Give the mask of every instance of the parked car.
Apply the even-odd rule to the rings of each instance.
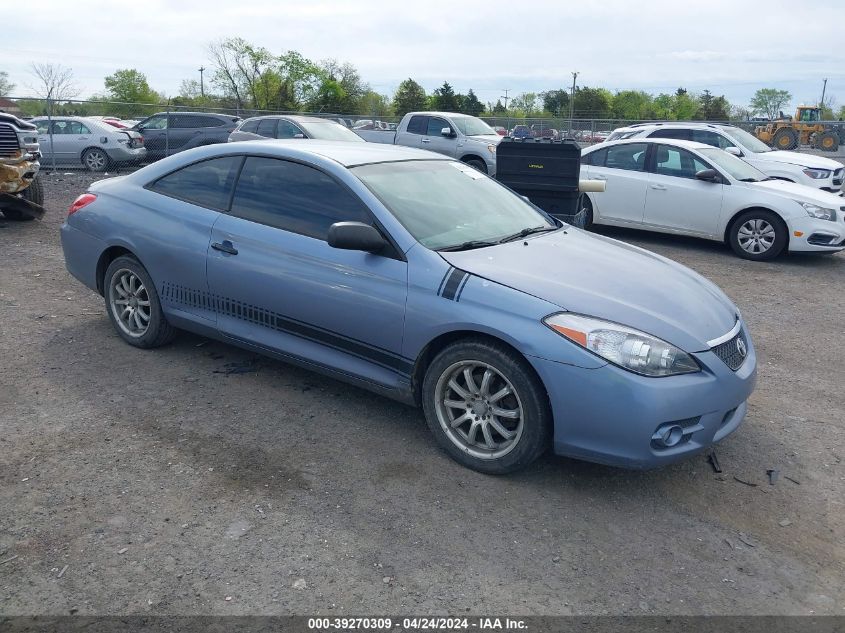
[[[511,129],[510,136],[514,138],[529,138],[532,136],[531,129],[526,125],[516,125]]]
[[[582,150],[581,178],[607,180],[606,191],[600,195],[586,194],[587,223],[616,225],[699,237],[726,242],[741,258],[768,261],[784,251],[837,252],[845,249],[845,209],[841,197],[814,188],[769,177],[748,163],[718,148],[690,141],[648,138],[637,138],[619,141],[611,141]]]
[[[479,118],[468,115],[444,112],[412,112],[404,115],[395,132],[374,130],[370,131],[354,130],[366,141],[426,149],[458,159],[489,175],[494,175],[496,166],[496,148],[502,138],[485,122]]]
[[[256,117],[243,120],[227,139],[231,142],[247,140],[260,140],[264,138],[286,139],[303,138],[359,142],[364,142],[360,136],[337,122],[331,120],[311,117],[292,115],[272,115],[268,116]]]
[[[33,220],[43,215],[43,189],[41,180],[38,175],[40,167],[40,153],[36,126],[13,115],[0,112],[0,211],[7,220]]]
[[[559,133],[556,129],[540,124],[533,124],[530,129],[531,136],[535,138],[550,138],[555,139],[559,138]]]
[[[806,185],[833,193],[841,193],[843,186],[843,176],[845,169],[841,163],[831,159],[792,151],[774,150],[751,134],[736,126],[704,123],[653,123],[635,125],[615,130],[607,140],[630,138],[668,138],[694,141],[721,148],[741,158],[768,176]]]
[[[644,250],[562,225],[498,182],[451,158],[415,149],[374,144],[314,141],[306,143],[245,142],[192,149],[121,178],[96,182],[72,204],[60,234],[68,270],[85,285],[104,296],[106,312],[119,336],[130,345],[146,349],[166,344],[178,327],[279,358],[422,408],[429,426],[443,449],[461,464],[488,473],[505,473],[527,466],[550,446],[559,454],[623,466],[644,468],[660,466],[700,452],[732,433],[742,422],[757,373],[754,348],[738,309],[715,285],[685,267]]]
[[[507,134],[507,130],[505,127],[501,126],[492,126],[497,135],[504,136],[508,135]]]
[[[170,113],[157,113],[139,122],[132,128],[143,135],[150,159],[159,159],[194,147],[227,142],[229,134],[234,131],[241,119],[236,116],[213,113],[193,112],[172,112]]]
[[[118,129],[102,121],[84,117],[58,116],[51,119],[47,117],[36,117],[30,121],[37,126],[39,144],[42,157],[41,164],[58,164],[66,166],[82,166],[91,171],[99,172],[129,164],[138,164],[146,158],[147,154],[143,137],[136,130]]]

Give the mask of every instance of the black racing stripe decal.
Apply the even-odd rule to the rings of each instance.
[[[450,266],[447,270],[442,279],[439,286],[436,295],[440,296],[447,279],[453,270],[455,268]]]
[[[249,304],[233,299],[184,287],[166,281],[162,286],[161,296],[171,303],[210,310],[220,314],[246,321],[271,329],[314,341],[372,362],[406,375],[410,375],[413,369],[413,362],[389,351],[285,316],[262,307]]]
[[[461,269],[454,269],[447,281],[442,291],[441,297],[451,300],[454,300],[459,286],[469,274]]]
[[[462,281],[462,282],[458,289],[455,299],[456,302],[459,302],[464,289],[472,275],[467,274]]]

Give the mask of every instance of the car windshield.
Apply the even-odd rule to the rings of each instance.
[[[772,149],[764,143],[751,134],[739,128],[726,128],[721,130],[732,139],[737,142],[740,147],[747,150],[752,153],[762,153],[772,151]]]
[[[704,156],[715,166],[728,174],[735,179],[742,181],[751,182],[761,181],[767,179],[767,175],[746,162],[729,153],[717,148],[708,148],[697,150]]]
[[[557,227],[545,216],[519,196],[466,164],[450,161],[431,160],[372,164],[356,167],[351,170],[383,203],[419,243],[433,250],[455,248],[470,242],[485,243],[465,246],[471,248],[513,236],[527,229],[552,230]]]
[[[365,142],[362,138],[342,125],[329,121],[324,122],[297,122],[307,133],[309,137],[313,139],[339,141]]]
[[[496,135],[495,130],[482,120],[474,117],[454,117],[452,120],[454,124],[462,134],[467,136],[482,135]]]

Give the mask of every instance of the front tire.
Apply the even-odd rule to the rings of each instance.
[[[780,217],[771,211],[761,209],[747,211],[736,218],[729,229],[728,240],[731,247],[739,257],[755,261],[764,261],[773,259],[782,253],[788,244],[788,233],[786,225]]]
[[[819,150],[832,152],[838,150],[839,146],[839,137],[832,131],[826,131],[818,136],[817,142],[817,146]]]
[[[548,448],[552,417],[547,395],[539,378],[524,358],[504,345],[481,339],[470,339],[450,345],[437,354],[427,369],[422,388],[423,407],[428,425],[440,445],[451,457],[464,466],[488,474],[505,474],[523,469],[536,460]]]
[[[488,172],[486,164],[482,160],[478,159],[469,159],[464,162],[472,167],[485,174],[489,173]]]
[[[163,312],[153,281],[138,260],[130,256],[122,256],[115,259],[109,266],[104,276],[103,288],[107,314],[114,328],[124,341],[133,346],[144,349],[159,347],[171,341],[175,334],[175,329],[167,320]]]
[[[579,213],[583,213],[583,230],[591,230],[594,222],[594,213],[592,203],[589,197],[586,193],[579,194]]]
[[[784,127],[777,130],[774,135],[772,141],[772,146],[778,150],[792,150],[797,148],[799,144],[799,137],[797,132],[791,128]]]

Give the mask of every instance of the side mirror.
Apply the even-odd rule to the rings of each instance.
[[[292,138],[298,139],[302,139],[306,138],[304,134],[300,133],[296,133],[298,134],[294,134]]]
[[[725,149],[726,152],[735,156],[740,157],[742,156],[742,152],[739,148],[734,146],[731,146],[726,148]]]
[[[339,249],[363,251],[373,253],[380,251],[388,244],[379,231],[372,226],[359,222],[338,222],[331,225],[328,232],[327,241],[330,246]]]
[[[699,171],[695,173],[695,178],[703,181],[714,182],[718,182],[718,175],[715,169],[705,169]]]
[[[441,135],[445,137],[452,137],[453,135],[451,128],[447,127],[445,127],[441,129]]]

